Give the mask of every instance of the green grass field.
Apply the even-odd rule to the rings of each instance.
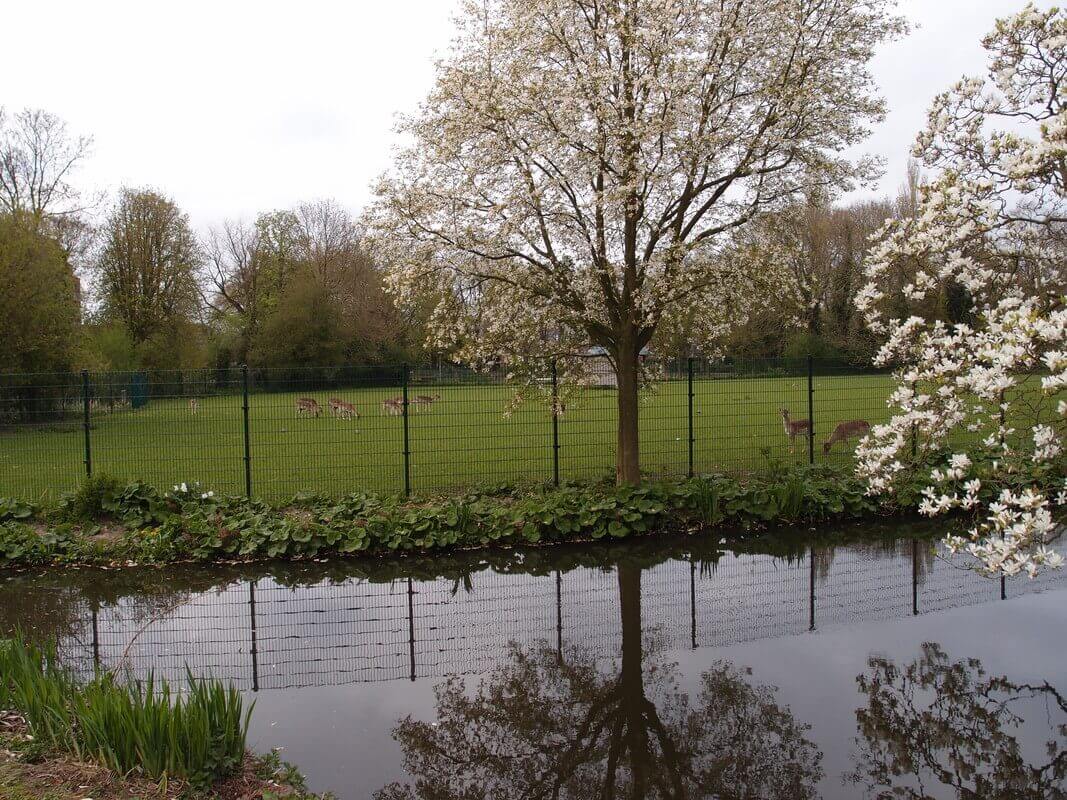
[[[274,501],[304,490],[337,494],[360,490],[395,492],[404,488],[403,419],[382,413],[380,402],[399,393],[395,387],[282,394],[252,393],[249,420],[254,494]],[[411,395],[440,393],[440,399],[429,409],[409,413],[410,480],[413,491],[552,479],[552,421],[545,399],[529,400],[510,416],[503,413],[513,390],[501,385],[422,385],[412,388]],[[140,480],[165,488],[183,481],[197,481],[220,492],[244,492],[244,437],[240,395],[199,397],[199,409],[193,414],[187,398],[152,400],[143,409],[94,414],[90,420],[93,472]],[[783,460],[807,460],[806,442],[798,437],[796,453],[791,453],[778,409],[787,407],[795,418],[807,418],[807,379],[795,378],[698,379],[694,385],[694,464],[696,471],[755,469],[764,461],[763,451]],[[0,494],[50,503],[84,477],[84,433],[77,421],[65,424],[0,431]],[[560,471],[562,479],[604,476],[614,468],[616,397],[611,389],[587,389],[569,400],[559,423]],[[641,410],[642,466],[649,474],[684,475],[688,464],[686,382],[665,382],[643,395]],[[825,457],[819,444],[839,421],[861,418],[876,424],[888,418],[885,402],[892,380],[882,375],[816,377],[815,382],[816,461],[847,462],[855,441]],[[327,398],[336,396],[354,404],[362,417],[356,420],[296,417],[296,397],[314,396],[325,411]]]

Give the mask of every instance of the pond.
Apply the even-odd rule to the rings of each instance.
[[[863,538],[849,543],[834,532],[796,533],[731,550],[708,537],[647,539],[616,546],[562,547],[428,558],[164,570],[90,571],[8,576],[0,584],[0,626],[58,638],[63,658],[86,675],[98,664],[182,678],[184,668],[230,680],[256,700],[249,744],[260,750],[277,747],[309,777],[309,786],[348,798],[567,798],[626,797],[805,798],[912,797],[1059,798],[1067,796],[1067,658],[1067,574],[990,581],[939,556],[929,527],[856,529]]]

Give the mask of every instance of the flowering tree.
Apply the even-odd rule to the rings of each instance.
[[[1040,12],[1029,4],[1019,15],[999,21],[983,42],[990,56],[987,78],[965,78],[936,98],[913,152],[936,177],[922,187],[915,214],[888,222],[869,255],[866,271],[869,282],[856,299],[871,330],[885,337],[875,363],[897,366],[898,387],[890,399],[897,409],[888,425],[877,426],[859,448],[859,467],[873,493],[891,493],[919,478],[925,483],[921,510],[930,516],[961,508],[979,512],[979,521],[967,535],[949,537],[949,549],[970,551],[988,574],[1036,573],[1042,565],[1059,566],[1064,560],[1047,546],[1058,531],[1055,507],[1065,504],[1063,442],[1067,405],[1059,396],[1067,382],[1067,308],[1064,304],[1067,162],[1067,109],[1063,85],[1067,74],[1067,17],[1056,8]],[[911,308],[903,314],[891,309],[887,287],[901,274],[912,276],[903,291]],[[956,297],[953,315],[946,312],[946,297]]]
[[[638,423],[639,353],[682,328],[694,343],[712,348],[774,283],[737,249],[727,247],[730,235],[753,218],[817,189],[836,190],[872,173],[869,161],[847,161],[840,153],[860,141],[883,110],[866,67],[874,46],[901,31],[902,22],[889,14],[887,0],[469,0],[459,20],[459,34],[449,57],[439,64],[436,85],[418,114],[398,126],[410,144],[381,183],[367,221],[383,262],[391,268],[391,289],[403,303],[419,295],[437,298],[432,323],[433,346],[452,349],[471,364],[504,361],[516,375],[544,375],[544,357],[560,358],[565,374],[574,378],[579,361],[567,358],[591,345],[604,348],[616,372],[618,387],[617,475],[621,483],[639,480]]]

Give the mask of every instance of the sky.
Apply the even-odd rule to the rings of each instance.
[[[120,185],[156,187],[174,198],[198,229],[319,198],[333,198],[357,213],[369,201],[371,181],[390,166],[395,115],[414,111],[433,83],[434,59],[444,54],[453,35],[452,17],[458,0],[252,2],[187,0],[183,3],[37,0],[5,7],[5,62],[10,65],[0,80],[0,103],[10,113],[25,107],[43,108],[64,118],[72,132],[93,136],[93,152],[75,179],[81,188],[114,192]],[[985,60],[979,41],[997,18],[1020,10],[1024,0],[901,0],[899,10],[917,26],[905,39],[882,47],[871,68],[890,109],[886,120],[876,128],[863,151],[883,156],[887,173],[873,194],[892,194],[903,180],[909,146],[922,126],[930,99],[964,74],[981,73]]]

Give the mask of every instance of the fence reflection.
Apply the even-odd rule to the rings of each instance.
[[[272,577],[235,581],[180,596],[170,604],[146,604],[133,593],[108,604],[81,603],[60,639],[61,658],[86,675],[97,665],[183,680],[185,665],[253,690],[419,678],[484,671],[497,663],[511,643],[553,642],[561,652],[567,643],[579,643],[601,657],[617,656],[621,634],[616,569],[581,566],[536,575],[485,570],[459,580],[402,578],[386,582],[329,578],[287,587]],[[716,560],[670,559],[642,570],[641,626],[671,648],[719,647],[754,640],[799,634],[843,623],[889,619],[1000,600],[1033,591],[1067,586],[1067,575],[1053,572],[1038,579],[991,580],[937,557],[928,541],[903,540],[889,544],[809,549],[798,557],[727,553]]]

